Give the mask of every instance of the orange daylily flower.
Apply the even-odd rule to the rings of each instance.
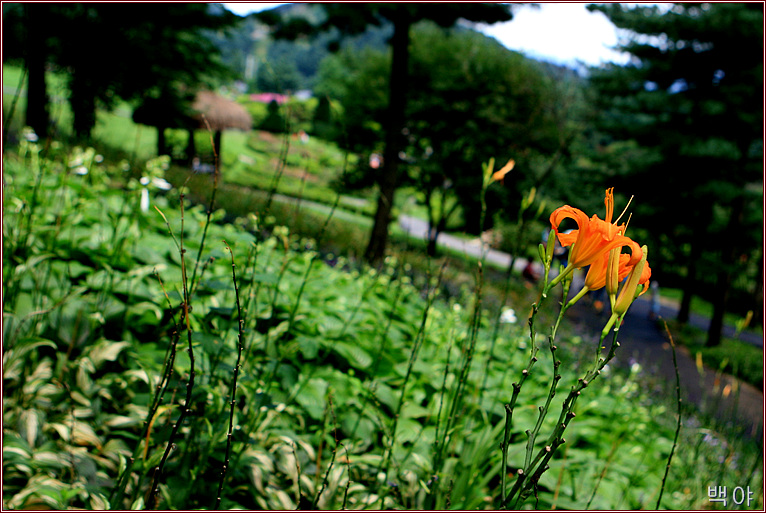
[[[618,224],[619,218],[612,223],[614,209],[613,188],[606,190],[605,197],[606,215],[604,221],[595,215],[590,218],[580,210],[567,205],[555,210],[550,217],[551,224],[562,246],[571,246],[569,264],[551,284],[554,284],[574,269],[590,266],[582,289],[568,304],[573,304],[589,291],[596,290],[606,287],[612,306],[612,317],[602,333],[606,333],[620,316],[624,315],[633,300],[648,289],[651,270],[647,262],[648,247],[640,246],[625,235],[626,224]],[[567,218],[572,218],[577,224],[579,228],[568,233],[559,233],[559,227],[562,221]],[[631,255],[622,254],[622,248],[628,246]],[[624,280],[623,285],[618,294],[619,283]],[[637,295],[638,285],[642,285],[641,291]]]
[[[645,294],[649,289],[650,280],[651,274],[651,269],[647,261],[644,267],[640,276],[638,284],[643,286],[639,296]]]
[[[625,231],[625,224],[618,225],[611,222],[613,211],[613,198],[612,189],[607,189],[605,198],[606,210],[606,222],[595,215],[590,218],[580,210],[566,205],[555,210],[550,217],[551,226],[555,231],[562,246],[572,246],[569,258],[569,268],[581,268],[599,262],[610,250],[627,246],[630,250],[631,254],[627,264],[632,267],[640,261],[642,254],[641,248],[631,239],[623,235]],[[568,233],[560,233],[558,229],[562,221],[567,218],[571,218],[577,223],[578,229]]]

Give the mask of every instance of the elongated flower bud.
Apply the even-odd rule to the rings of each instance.
[[[623,287],[614,305],[613,312],[620,316],[624,315],[636,296],[636,291],[644,269],[647,264],[647,256],[648,250],[646,245],[641,248],[643,253],[641,259],[634,267],[626,283]]]
[[[546,250],[546,261],[551,262],[554,253],[556,241],[556,234],[555,230],[551,229],[548,236]]]
[[[615,248],[609,252],[608,262],[607,267],[605,288],[611,298],[616,295],[618,291],[619,283],[618,271],[620,258],[621,248]]]

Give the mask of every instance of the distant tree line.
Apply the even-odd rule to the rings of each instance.
[[[218,49],[204,31],[224,31],[240,18],[216,4],[171,3],[167,4],[77,3],[73,4],[39,3],[3,4],[4,26],[14,27],[4,35],[5,58],[23,58],[28,75],[26,123],[41,136],[46,136],[50,125],[49,97],[45,80],[45,70],[53,67],[67,72],[68,100],[73,112],[73,130],[77,137],[88,138],[96,123],[96,108],[112,108],[117,99],[140,102],[149,98],[162,99],[165,104],[174,103],[179,111],[183,109],[198,87],[232,79],[229,69],[220,62]]]

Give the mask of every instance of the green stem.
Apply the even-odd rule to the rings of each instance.
[[[237,309],[238,321],[237,358],[236,364],[233,371],[233,376],[230,395],[231,395],[229,417],[229,424],[224,462],[221,473],[214,509],[216,510],[220,507],[222,492],[226,474],[230,461],[231,447],[234,417],[237,383],[243,349],[244,327],[244,319],[243,319],[236,274],[236,268],[232,251],[228,244],[224,242],[231,256],[232,266],[232,277],[235,290],[235,296]]]
[[[527,431],[528,439],[525,460],[524,471],[528,473],[535,441],[544,420],[547,415],[552,400],[556,393],[556,389],[561,376],[559,372],[561,361],[556,359],[556,351],[557,347],[554,343],[558,329],[566,311],[578,297],[567,303],[563,303],[554,326],[549,337],[549,347],[552,355],[553,373],[551,380],[548,397],[544,406],[539,408],[539,413],[537,422],[534,428],[531,432]],[[563,289],[563,297],[566,301],[571,281],[565,281]]]
[[[503,497],[506,497],[507,452],[511,434],[513,413],[521,388],[529,375],[532,368],[537,361],[537,353],[539,349],[535,342],[535,322],[539,307],[546,297],[545,293],[550,287],[546,284],[538,302],[532,304],[532,313],[529,320],[529,325],[531,345],[531,356],[526,368],[522,370],[522,375],[518,382],[511,383],[513,391],[510,401],[504,406],[506,413],[506,419],[503,440],[501,444],[502,463],[501,476],[501,492]],[[507,502],[503,499],[503,506]]]
[[[571,390],[564,402],[556,426],[543,447],[529,464],[519,471],[519,476],[510,493],[506,495],[502,504],[504,508],[515,498],[512,509],[518,509],[534,488],[542,475],[548,468],[548,463],[559,446],[566,442],[563,435],[569,423],[576,415],[573,410],[582,390],[588,386],[601,372],[605,365],[612,359],[619,344],[617,340],[619,325],[614,331],[614,336],[610,350],[606,358],[600,358],[600,353],[605,339],[614,320],[610,320],[599,339],[597,358],[593,368],[588,370],[585,374]],[[574,304],[571,300],[567,306]]]
[[[676,381],[677,411],[677,422],[673,445],[670,453],[668,459],[663,477],[661,486],[655,509],[659,510],[661,501],[666,483],[667,478],[669,473],[673,456],[676,449],[682,423],[681,420],[681,406],[680,379],[676,353],[675,343],[666,323],[664,321],[663,322],[671,344]]]
[[[186,387],[186,394],[184,403],[181,407],[179,416],[171,432],[165,451],[159,464],[155,469],[155,474],[149,498],[150,503],[148,505],[151,509],[155,509],[158,497],[158,486],[164,470],[164,466],[174,445],[174,441],[186,416],[190,410],[193,393],[195,377],[195,360],[192,339],[192,331],[190,319],[190,313],[191,309],[186,264],[184,242],[184,196],[182,193],[180,197],[181,213],[181,228],[179,250],[181,261],[182,280],[184,301],[183,306],[183,319],[185,323],[187,333],[188,351],[190,362],[189,378]]]

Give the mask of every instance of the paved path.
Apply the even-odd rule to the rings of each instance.
[[[437,238],[437,243],[439,244],[478,258],[482,256],[482,248],[477,239],[470,241],[444,233],[440,233]],[[399,225],[412,236],[426,239],[428,231],[428,223],[420,219],[402,214],[399,218]],[[487,260],[505,268],[510,264],[511,258],[509,254],[492,249],[483,248]],[[744,332],[740,334],[740,340],[748,342],[763,349],[763,336],[752,332]],[[711,319],[692,313],[689,321],[691,325],[707,331]],[[662,304],[660,314],[663,318],[672,319],[677,315],[678,307]],[[527,263],[526,259],[518,258],[514,265],[515,270],[519,271],[523,270]],[[734,337],[735,327],[726,325],[723,331],[725,337]]]
[[[482,247],[477,240],[467,240],[444,233],[440,233],[437,238],[437,244],[461,251],[468,255],[478,258],[482,257],[482,249],[486,255],[486,260],[506,268],[510,265],[511,257],[509,254],[492,249]],[[428,222],[411,216],[404,215],[400,215],[399,220],[399,225],[409,234],[414,237],[419,238],[426,239],[428,232]],[[521,271],[526,266],[526,262],[518,258],[514,265],[515,269]]]
[[[703,412],[710,412],[720,420],[725,422],[733,418],[753,436],[761,437],[763,433],[764,415],[763,391],[727,375],[721,375],[710,369],[698,370],[695,359],[686,348],[680,346],[676,348],[683,400],[698,405]],[[614,359],[618,365],[629,366],[636,361],[646,370],[664,381],[668,393],[675,393],[675,375],[670,344],[657,322],[649,319],[651,301],[642,297],[633,304],[627,314],[619,336],[622,347]],[[597,315],[587,301],[580,301],[567,315],[578,324],[578,328],[596,334],[601,332],[608,313]],[[483,248],[478,243],[439,233],[437,243],[479,258]],[[426,238],[428,225],[426,221],[403,215],[399,218],[399,225],[412,236]],[[487,260],[506,267],[510,264],[511,256],[497,250],[485,249]],[[763,337],[753,333],[744,333],[739,337],[763,349]],[[661,306],[660,317],[674,319],[678,309],[666,304]],[[706,330],[710,321],[698,315],[691,315],[690,323]],[[518,259],[514,266],[518,271],[526,266],[526,260]],[[725,336],[732,336],[734,329],[730,325],[724,329]]]
[[[677,345],[677,356],[683,401],[697,405],[703,413],[712,415],[725,424],[733,419],[752,436],[760,439],[763,435],[764,411],[764,397],[762,391],[729,375],[720,374],[709,368],[697,369],[695,358],[686,347]],[[662,324],[649,319],[651,301],[640,297],[629,309],[619,333],[620,348],[615,357],[616,364],[627,368],[636,361],[650,374],[659,378],[666,393],[675,395],[675,374],[671,347]],[[589,304],[581,302],[574,306],[568,315],[577,318],[594,337],[602,330],[607,318],[607,311],[598,316]],[[672,318],[676,312],[668,307],[665,312],[671,314],[666,318]]]

